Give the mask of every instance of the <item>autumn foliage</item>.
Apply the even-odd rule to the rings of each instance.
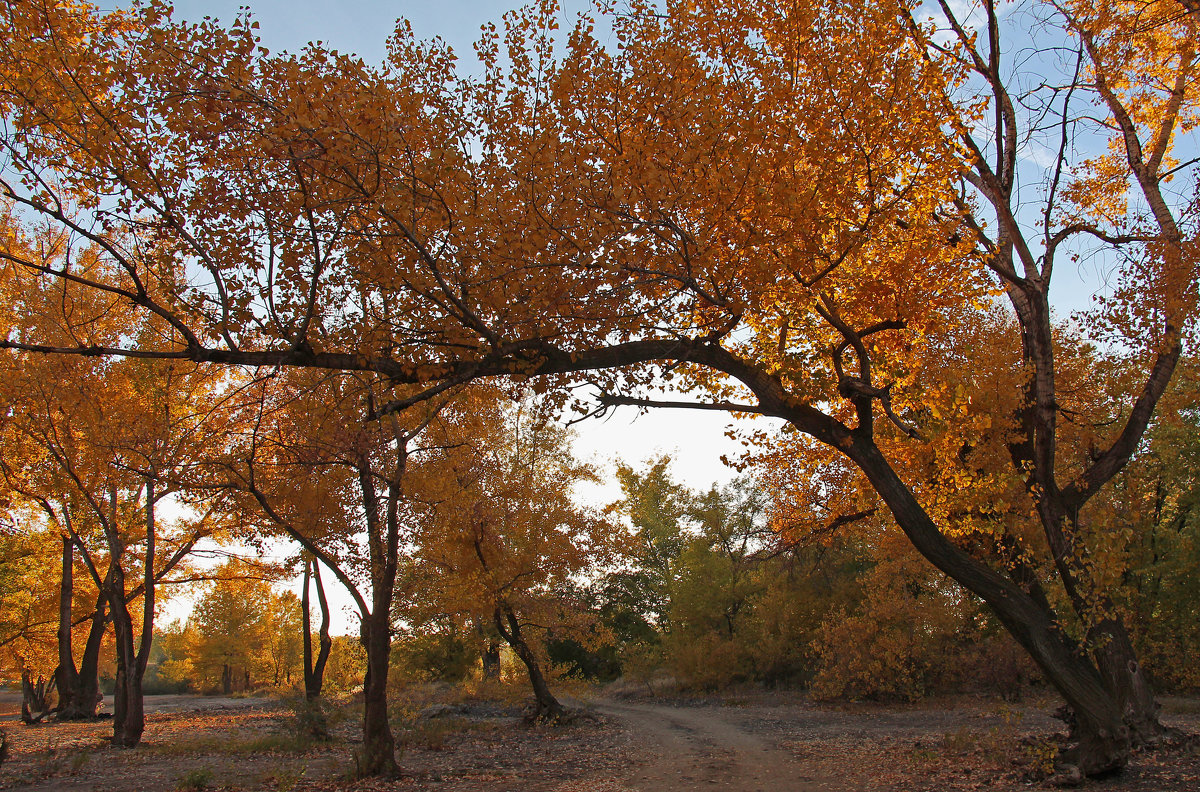
[[[1165,637],[1136,625],[1145,603],[1121,588],[1132,565],[1148,563],[1156,592],[1180,583],[1162,563],[1191,553],[1189,541],[1162,534],[1179,501],[1163,498],[1151,523],[1119,522],[1112,499],[1136,499],[1147,446],[1171,425],[1164,400],[1194,334],[1197,303],[1197,13],[1167,0],[919,6],[904,2],[736,3],[696,0],[598,7],[611,38],[586,14],[564,33],[553,0],[512,12],[480,38],[478,73],[466,76],[443,44],[420,42],[400,23],[380,66],[313,45],[296,54],[266,52],[252,22],[180,24],[160,1],[105,14],[87,5],[40,0],[0,6],[0,186],[6,207],[0,251],[5,339],[13,364],[80,359],[153,381],[153,361],[216,378],[210,392],[250,397],[226,413],[236,442],[185,475],[196,492],[257,514],[262,528],[295,539],[354,593],[367,654],[364,772],[394,769],[384,687],[402,537],[429,540],[420,562],[453,568],[460,584],[440,597],[490,600],[494,627],[522,656],[519,609],[540,609],[540,590],[586,566],[576,549],[526,553],[539,514],[587,546],[594,530],[516,475],[501,484],[470,472],[453,449],[490,432],[474,422],[495,404],[477,381],[543,391],[556,408],[687,407],[775,417],[787,428],[750,434],[762,478],[780,505],[774,531],[786,541],[856,524],[894,525],[923,559],[985,605],[1072,709],[1078,746],[1067,758],[1086,774],[1119,770],[1133,748],[1162,738],[1157,702],[1135,644],[1162,648]],[[679,588],[677,613],[662,602],[671,559],[643,581],[665,618],[700,645],[736,625],[750,585],[732,517],[714,500],[698,535],[675,542],[674,559],[712,572],[724,602],[703,602]],[[157,450],[183,448],[155,433],[139,440],[138,484],[120,487],[153,526],[153,502],[175,468]],[[1064,269],[1098,261],[1109,285],[1070,323],[1054,313]],[[109,593],[126,668],[143,668],[122,595]],[[127,544],[115,523],[104,526],[117,578]],[[153,562],[146,564],[144,636],[151,630]],[[866,586],[865,598],[886,597],[900,570]],[[514,588],[515,564],[532,562],[530,587]],[[885,637],[890,625],[863,617],[864,628]],[[575,398],[586,382],[600,406]]]

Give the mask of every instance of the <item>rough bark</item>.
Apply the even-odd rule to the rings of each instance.
[[[395,743],[388,718],[386,690],[390,657],[390,637],[389,610],[377,611],[363,622],[362,640],[367,653],[367,670],[364,682],[363,750],[358,758],[358,770],[361,775],[394,775],[398,769],[395,757]]]
[[[519,619],[510,606],[502,604],[495,608],[493,616],[497,629],[526,667],[535,698],[534,720],[554,720],[562,716],[564,709],[561,704],[551,693],[535,653],[522,635]]]
[[[61,537],[62,545],[62,555],[59,608],[59,621],[57,635],[58,665],[55,672],[56,685],[59,691],[59,698],[57,716],[58,720],[73,720],[82,717],[79,698],[81,694],[79,674],[75,666],[72,643],[72,605],[74,590],[73,568],[74,564],[74,541],[68,534]]]
[[[1097,637],[1093,640],[1095,658],[1106,688],[1114,699],[1130,732],[1133,746],[1155,745],[1170,731],[1159,720],[1160,707],[1146,674],[1139,662],[1124,623],[1118,619],[1109,619],[1100,623],[1093,632]]]

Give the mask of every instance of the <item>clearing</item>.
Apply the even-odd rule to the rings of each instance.
[[[438,699],[425,694],[404,696],[396,708],[403,774],[399,779],[352,781],[349,776],[358,742],[354,705],[345,705],[332,744],[309,745],[298,740],[292,711],[275,699],[156,696],[147,697],[148,724],[143,745],[131,752],[106,746],[109,722],[23,726],[15,720],[19,698],[0,695],[0,712],[11,743],[9,759],[0,768],[0,789],[170,792],[177,789],[270,790],[409,790],[557,792],[679,792],[714,788],[739,792],[837,792],[843,790],[994,790],[998,792],[1048,788],[1027,773],[1044,760],[1049,738],[1062,726],[1049,717],[1053,701],[1015,703],[965,697],[913,705],[852,704],[819,706],[799,694],[755,690],[704,698],[594,698],[572,701],[583,716],[558,727],[524,725],[519,703],[470,699],[430,708]],[[1138,755],[1122,778],[1084,785],[1105,792],[1193,792],[1200,787],[1200,743],[1188,738],[1161,750]],[[1200,732],[1200,700],[1168,699],[1165,721],[1191,733]]]

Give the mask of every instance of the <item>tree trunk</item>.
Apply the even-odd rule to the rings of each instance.
[[[53,677],[48,684],[44,677],[39,677],[35,684],[32,680],[31,673],[26,669],[22,670],[22,698],[21,719],[26,725],[41,722],[50,712],[48,699],[54,689],[54,682]]]
[[[519,622],[514,611],[508,605],[499,605],[494,611],[493,617],[498,631],[526,666],[535,698],[535,709],[532,719],[540,721],[545,720],[554,720],[562,716],[564,709],[551,692],[547,684],[536,655],[522,635]]]
[[[124,571],[121,565],[125,546],[115,528],[115,518],[105,527],[111,553],[108,592],[116,639],[117,671],[114,707],[113,744],[119,747],[133,748],[139,743],[145,727],[144,699],[142,686],[152,641],[155,597],[154,572],[155,548],[155,489],[153,476],[148,476],[145,483],[145,554],[143,574],[143,603],[140,641],[135,644],[132,620],[128,610]],[[116,502],[115,492],[111,498]]]
[[[96,717],[97,708],[103,698],[99,684],[99,668],[100,652],[108,620],[107,605],[107,598],[103,591],[98,596],[87,639],[79,668],[79,693],[76,698],[80,707],[81,717],[90,719]]]
[[[61,720],[74,720],[82,717],[80,695],[82,694],[79,674],[76,669],[73,653],[72,640],[72,603],[74,591],[73,579],[74,547],[73,539],[65,534],[62,538],[62,560],[59,607],[59,621],[57,635],[58,665],[55,672],[55,679],[59,694],[57,718]]]
[[[364,620],[362,638],[367,657],[367,667],[364,683],[363,749],[358,762],[358,770],[361,775],[394,775],[398,769],[395,757],[395,744],[388,717],[386,688],[390,661],[390,609],[379,610],[376,602],[376,612]]]
[[[887,505],[910,541],[931,563],[987,603],[1020,645],[1029,653],[1055,688],[1064,696],[1076,717],[1078,746],[1065,758],[1087,775],[1101,775],[1121,769],[1128,760],[1131,749],[1130,729],[1125,724],[1121,707],[1107,689],[1099,671],[1083,651],[1060,630],[1054,614],[1045,610],[1019,587],[969,556],[946,539],[872,441],[859,438],[847,450]]]
[[[323,685],[323,674],[331,650],[332,642],[329,632],[330,622],[330,613],[317,562],[310,560],[306,561],[302,597],[303,641],[305,697],[310,701],[320,696]],[[316,586],[318,599],[322,614],[319,632],[319,648],[315,663],[312,654],[312,639],[309,588],[310,570]]]
[[[102,699],[99,690],[98,670],[101,647],[107,624],[107,597],[102,592],[98,597],[90,624],[88,636],[77,673],[70,655],[64,656],[62,649],[62,614],[60,610],[60,643],[59,666],[55,674],[59,695],[58,720],[88,720],[97,718],[97,707]],[[62,673],[65,668],[69,673]]]
[[[123,596],[123,575],[119,573],[114,576],[114,584],[110,600],[113,618],[117,665],[116,684],[114,694],[114,715],[112,745],[119,747],[133,748],[139,743],[145,726],[142,690],[142,675],[139,671],[132,624]]]
[[[1159,720],[1160,707],[1143,669],[1138,661],[1123,620],[1111,619],[1102,622],[1092,631],[1094,637],[1091,643],[1097,647],[1094,652],[1098,666],[1106,687],[1115,700],[1130,731],[1133,744],[1138,747],[1158,743],[1168,731]]]
[[[490,637],[486,637],[482,653],[482,673],[483,679],[492,681],[499,680],[501,669],[501,661],[500,646],[499,642]]]

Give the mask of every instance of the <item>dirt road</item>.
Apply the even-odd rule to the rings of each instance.
[[[738,792],[831,792],[850,789],[837,779],[815,776],[774,741],[748,731],[735,709],[688,708],[646,703],[604,701],[592,702],[593,709],[617,720],[632,734],[638,751],[645,760],[624,783],[629,789],[668,792],[691,792],[708,787],[734,790]]]

